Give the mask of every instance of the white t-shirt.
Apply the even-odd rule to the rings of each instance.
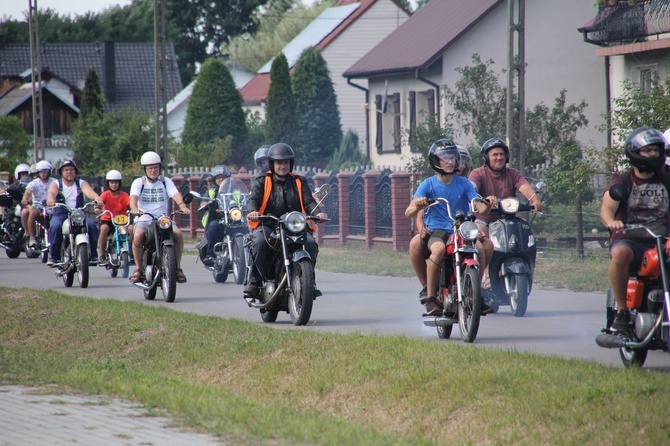
[[[25,188],[32,190],[32,200],[42,203],[43,201],[47,199],[48,191],[51,183],[58,181],[53,177],[48,178],[46,183],[39,178],[32,180]]]
[[[74,182],[72,186],[67,186],[64,181],[62,184],[62,193],[64,198],[64,202],[67,207],[72,209],[76,208],[77,198],[78,195],[77,190],[77,186]],[[79,182],[79,186],[81,189],[81,180],[75,178],[75,182]]]
[[[140,177],[133,181],[130,190],[130,195],[139,196],[138,205],[139,210],[144,213],[148,213],[157,217],[168,213],[168,197],[172,197],[179,192],[171,179],[159,177],[158,181],[152,183],[144,177]],[[140,218],[140,221],[150,220],[151,216],[145,215]],[[144,183],[144,189],[141,188]]]

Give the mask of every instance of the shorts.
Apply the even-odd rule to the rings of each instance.
[[[152,220],[137,220],[133,225],[135,231],[147,230],[148,227],[152,224]],[[174,231],[176,227],[177,228],[176,224],[173,220],[172,223],[172,227]]]
[[[435,229],[428,238],[424,238],[421,240],[424,257],[428,258],[430,255],[430,247],[433,243],[437,242],[441,242],[446,244],[451,234],[443,230]]]
[[[111,234],[114,230],[113,225],[111,220],[102,220],[98,223],[100,224],[100,228],[102,228],[102,226],[108,226],[109,228],[109,233]]]
[[[620,244],[624,244],[632,250],[634,257],[629,267],[630,274],[635,274],[638,270],[641,264],[642,259],[644,254],[647,249],[655,247],[656,245],[654,241],[648,241],[650,242],[628,239],[622,239],[613,242],[610,247],[610,253],[614,246]]]

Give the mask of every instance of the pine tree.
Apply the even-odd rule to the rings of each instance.
[[[299,155],[299,162],[312,162],[325,163],[339,147],[342,139],[342,132],[337,100],[327,65],[320,52],[317,48],[311,47],[304,50],[296,64],[292,78],[292,82],[298,119],[298,133],[297,142],[294,147]]]
[[[80,111],[80,117],[85,118],[93,114],[98,114],[103,113],[104,99],[98,77],[94,67],[90,67],[87,73],[83,94],[82,95]]]
[[[348,130],[343,137],[341,144],[337,151],[335,151],[331,160],[327,166],[327,170],[340,170],[345,168],[362,166],[367,163],[359,148],[359,139],[357,134],[352,130]]]
[[[292,91],[288,63],[284,54],[281,54],[275,58],[272,64],[270,75],[271,82],[266,102],[266,120],[265,133],[266,139],[269,143],[284,142],[290,145],[295,143],[297,120],[294,97]]]

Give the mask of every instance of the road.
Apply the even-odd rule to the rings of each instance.
[[[579,293],[562,290],[545,290],[535,289],[531,295],[526,316],[519,318],[512,316],[508,307],[501,307],[500,313],[483,316],[475,346],[591,360],[620,367],[619,351],[597,347],[594,340],[604,323],[604,293]],[[323,294],[315,303],[311,319],[306,328],[291,325],[289,314],[280,313],[276,323],[268,324],[277,328],[349,333],[355,332],[385,335],[402,335],[441,342],[461,342],[459,329],[455,326],[450,340],[438,340],[435,328],[423,326],[421,316],[422,308],[418,302],[419,285],[415,279],[343,274],[317,271],[317,283]],[[79,289],[77,280],[72,288],[65,288],[62,279],[56,277],[54,271],[35,259],[27,259],[23,254],[17,259],[9,259],[0,251],[0,283],[10,286],[49,289],[74,295],[139,302],[154,306],[166,306],[172,309],[206,315],[242,319],[263,325],[259,311],[248,307],[242,297],[242,286],[233,283],[215,284],[210,272],[204,269],[194,256],[184,256],[183,267],[189,283],[178,285],[176,301],[170,304],[162,302],[160,290],[155,301],[144,301],[141,289],[131,285],[127,279],[111,277],[105,268],[92,268],[88,289]],[[664,352],[650,352],[645,367],[656,370],[670,371],[670,357]]]

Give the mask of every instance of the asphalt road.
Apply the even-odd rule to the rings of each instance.
[[[621,367],[618,350],[599,348],[594,341],[604,323],[604,293],[577,293],[564,290],[548,290],[534,289],[530,297],[527,314],[521,318],[512,317],[508,307],[501,307],[500,312],[482,318],[475,346],[590,360]],[[450,340],[438,340],[435,328],[423,326],[421,315],[423,307],[418,303],[419,284],[415,279],[332,273],[317,270],[317,283],[324,295],[316,300],[310,321],[306,327],[294,327],[288,314],[282,312],[273,326],[277,328],[349,333],[353,332],[408,336],[440,342],[461,342],[458,327],[454,327]],[[197,262],[195,256],[184,256],[182,264],[189,283],[178,285],[176,301],[170,304],[163,302],[160,289],[154,302],[144,300],[142,291],[123,278],[112,278],[105,268],[91,268],[89,288],[80,289],[76,278],[73,288],[65,288],[62,279],[56,277],[54,271],[35,259],[27,259],[23,254],[17,259],[10,259],[0,252],[0,283],[7,286],[51,289],[74,295],[132,301],[205,315],[245,319],[262,325],[259,310],[248,307],[242,297],[242,286],[232,283],[215,283],[210,272]],[[649,352],[645,368],[670,372],[670,357],[666,352]]]

